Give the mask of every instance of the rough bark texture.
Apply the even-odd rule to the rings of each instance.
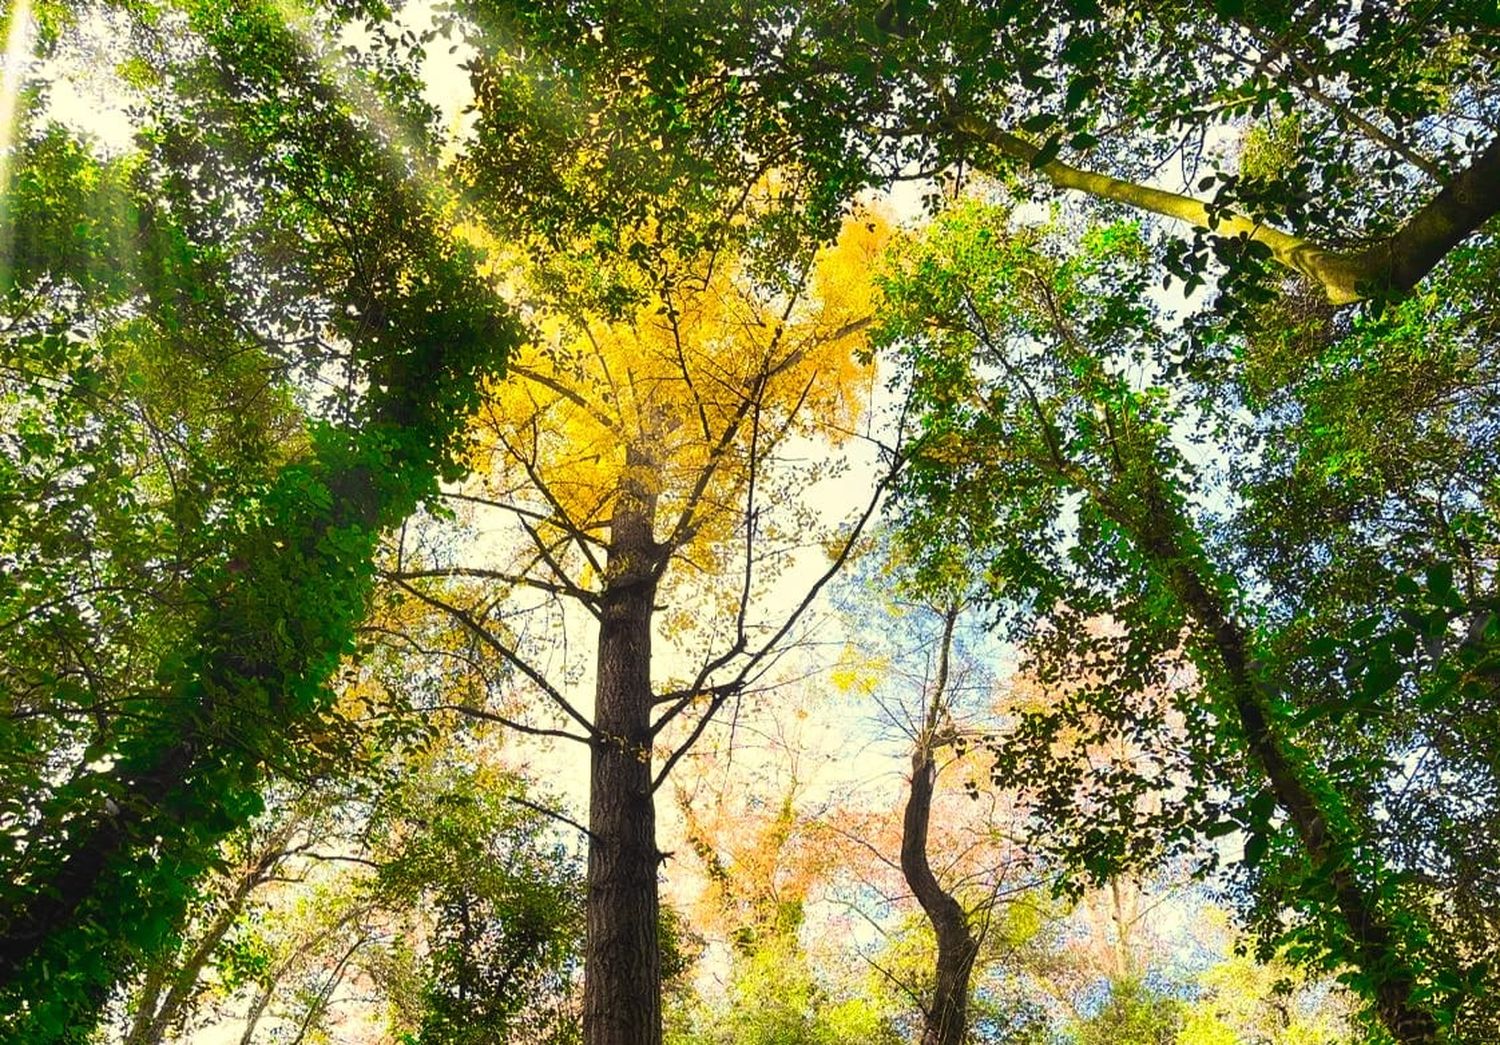
[[[1332,305],[1350,304],[1375,295],[1411,291],[1452,248],[1484,225],[1500,208],[1500,140],[1499,136],[1429,202],[1415,212],[1397,232],[1356,251],[1334,251],[1229,210],[1220,210],[1211,225],[1209,204],[1194,197],[1147,186],[1075,167],[1056,159],[1035,166],[1057,188],[1083,192],[1188,223],[1227,237],[1243,235],[1268,247],[1275,262],[1320,286]],[[958,116],[951,122],[959,134],[991,145],[1008,158],[1030,164],[1039,157],[1039,148],[1015,134],[972,117]]]
[[[652,694],[650,680],[651,630],[658,553],[653,536],[654,497],[639,470],[647,470],[647,460],[633,449],[627,456],[626,478],[614,508],[600,612],[595,722],[599,734],[592,747],[584,1004],[585,1045],[659,1045],[662,1040],[656,844],[652,787],[650,717]]]
[[[912,757],[912,776],[903,822],[900,868],[935,932],[937,948],[933,1002],[925,1011],[922,1045],[961,1045],[965,1035],[970,977],[979,946],[970,931],[967,914],[955,898],[943,889],[928,863],[927,846],[936,773],[934,751],[939,745],[938,729],[946,692],[950,654],[956,610],[946,616],[937,677],[922,734],[918,737]]]

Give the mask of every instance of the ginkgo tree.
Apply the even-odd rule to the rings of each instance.
[[[532,338],[512,358],[507,380],[493,384],[475,421],[477,482],[458,496],[510,520],[512,537],[501,566],[454,564],[392,574],[408,592],[455,617],[549,702],[563,725],[541,731],[582,741],[590,748],[589,850],[584,1030],[590,1045],[661,1040],[658,873],[665,856],[656,845],[655,792],[720,710],[762,682],[823,584],[847,559],[854,536],[837,535],[797,596],[787,597],[798,550],[816,536],[816,517],[796,494],[828,469],[825,441],[852,430],[871,375],[856,357],[874,305],[870,264],[887,235],[878,215],[856,214],[832,244],[798,251],[776,263],[760,263],[753,228],[797,191],[794,177],[765,179],[743,196],[744,249],[681,252],[643,234],[583,263],[576,256],[495,275],[532,317]],[[517,611],[513,592],[539,592],[583,608],[597,634],[593,655],[550,673],[504,615]],[[594,680],[592,712],[566,692],[576,677]],[[881,483],[853,525],[856,533],[875,511]],[[797,462],[791,449],[799,443],[825,462]],[[467,596],[453,594],[455,576],[478,582]],[[658,638],[671,639],[671,659],[653,657]],[[602,302],[624,298],[630,305],[613,310]]]

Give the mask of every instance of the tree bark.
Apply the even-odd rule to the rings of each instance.
[[[935,987],[931,1006],[925,1012],[921,1045],[961,1045],[965,1036],[970,979],[979,944],[970,931],[966,913],[956,899],[943,889],[931,869],[927,855],[931,808],[936,777],[935,750],[942,743],[938,735],[940,716],[943,711],[956,610],[949,610],[945,619],[937,678],[923,729],[913,750],[910,789],[904,814],[901,853],[901,870],[934,930],[937,942]]]
[[[649,457],[632,447],[611,522],[605,578],[600,599],[595,721],[598,734],[592,747],[583,1031],[585,1045],[660,1045],[662,1040],[657,851],[652,783],[650,716],[653,700],[650,675],[652,618],[660,554],[652,534],[655,506]]]
[[[1394,931],[1380,910],[1376,899],[1355,877],[1349,864],[1348,841],[1337,837],[1304,769],[1309,760],[1275,730],[1261,687],[1251,667],[1250,643],[1244,629],[1227,613],[1220,598],[1193,567],[1180,538],[1187,526],[1153,473],[1145,479],[1145,510],[1138,518],[1105,496],[1100,505],[1135,541],[1163,576],[1192,619],[1205,631],[1221,663],[1251,759],[1260,768],[1279,806],[1285,811],[1312,863],[1327,877],[1337,907],[1346,926],[1358,966],[1373,982],[1377,1014],[1391,1035],[1403,1045],[1431,1045],[1438,1040],[1436,1018],[1416,1000],[1413,976],[1398,956]]]
[[[1498,135],[1466,168],[1451,179],[1432,200],[1417,210],[1395,233],[1354,251],[1334,251],[1230,210],[1220,210],[1211,218],[1209,204],[1192,196],[1151,187],[1079,168],[1054,159],[1034,167],[1056,187],[1108,199],[1232,237],[1242,234],[1268,247],[1275,262],[1300,274],[1322,288],[1330,304],[1350,304],[1372,296],[1411,291],[1446,254],[1500,211],[1500,139]],[[986,143],[1013,160],[1032,165],[1039,156],[1039,148],[1018,135],[971,116],[958,115],[949,122],[958,135]]]
[[[135,998],[137,1007],[123,1045],[140,1045],[150,1039],[146,1036],[160,1008],[162,994],[167,988],[167,980],[171,970],[166,962],[153,962],[147,968],[142,985]]]

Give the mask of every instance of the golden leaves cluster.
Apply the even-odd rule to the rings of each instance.
[[[479,466],[516,497],[524,487],[537,496],[536,510],[569,528],[604,539],[616,499],[623,488],[654,500],[655,540],[702,549],[727,539],[741,519],[749,486],[790,438],[827,438],[836,442],[858,421],[871,371],[859,357],[875,307],[874,264],[890,235],[881,217],[865,212],[848,220],[836,240],[771,281],[756,277],[743,259],[722,253],[666,263],[642,279],[638,303],[617,317],[573,307],[552,288],[553,305],[532,311],[533,339],[514,354],[507,378],[492,387],[477,422]],[[494,273],[507,292],[525,294],[525,275]]]

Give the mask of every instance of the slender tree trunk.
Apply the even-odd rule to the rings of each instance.
[[[123,1045],[159,1045],[173,1027],[179,1024],[204,967],[243,909],[250,895],[259,886],[284,855],[286,842],[297,825],[296,817],[291,817],[269,837],[252,864],[245,868],[232,893],[171,978],[171,985],[162,999],[160,994],[170,969],[163,965],[152,968],[142,995],[142,1002]]]
[[[1113,953],[1115,967],[1114,974],[1116,981],[1134,979],[1136,971],[1134,957],[1129,938],[1134,918],[1126,913],[1127,904],[1120,875],[1115,875],[1110,880],[1111,912],[1115,933]]]
[[[598,735],[592,747],[584,1004],[585,1045],[660,1045],[662,1039],[657,866],[651,762],[651,632],[658,552],[651,532],[656,498],[640,475],[650,461],[633,448],[627,455],[627,475],[613,511],[604,588],[601,594],[595,720]]]
[[[247,1011],[245,1026],[240,1039],[239,1045],[252,1045],[254,1035],[260,1020],[269,1005],[274,992],[274,983],[264,984]]]
[[[978,948],[961,905],[940,886],[927,861],[926,847],[936,769],[931,750],[924,744],[913,755],[913,776],[904,817],[901,862],[904,877],[915,894],[935,932],[937,940],[936,981],[932,1003],[924,1015],[923,1045],[960,1045],[964,1038],[970,977]]]
[[[167,979],[171,970],[167,962],[152,962],[148,967],[141,987],[135,999],[137,1007],[123,1045],[140,1045],[151,1040],[147,1035],[160,1010],[162,993],[167,989]]]
[[[1242,626],[1231,617],[1219,596],[1195,569],[1182,540],[1188,527],[1154,473],[1143,476],[1121,475],[1121,480],[1145,486],[1146,509],[1138,517],[1095,489],[1093,496],[1160,570],[1182,605],[1207,635],[1221,663],[1252,761],[1262,772],[1278,805],[1286,812],[1308,856],[1327,881],[1351,942],[1355,963],[1371,981],[1378,1015],[1391,1035],[1403,1045],[1429,1045],[1437,1041],[1437,1022],[1415,996],[1416,983],[1399,955],[1394,930],[1381,911],[1376,898],[1354,875],[1349,861],[1351,840],[1338,837],[1307,769],[1311,760],[1275,729],[1261,686],[1251,667],[1250,642]]]
[[[339,932],[353,920],[367,916],[370,908],[357,908],[344,914],[337,923],[321,933],[303,940],[301,944],[281,961],[259,985],[260,989],[247,1011],[239,1045],[251,1045],[258,1024],[269,1007],[281,982],[299,961],[315,950],[325,939]],[[363,931],[358,935],[362,941],[368,937]]]
[[[231,927],[249,893],[247,888],[242,895],[239,890],[214,919],[172,978],[171,987],[158,1005],[156,997],[150,999],[151,1007],[141,1006],[123,1045],[159,1045],[170,1030],[180,1022],[201,973],[214,949]]]
[[[979,944],[970,931],[967,914],[954,897],[942,888],[931,869],[927,855],[931,808],[936,777],[935,750],[942,742],[937,735],[945,703],[951,646],[957,611],[951,608],[945,618],[938,672],[922,734],[918,737],[912,757],[912,778],[903,820],[901,863],[903,874],[933,928],[937,942],[935,989],[931,1006],[925,1012],[921,1045],[961,1045],[965,1034],[970,979]]]

